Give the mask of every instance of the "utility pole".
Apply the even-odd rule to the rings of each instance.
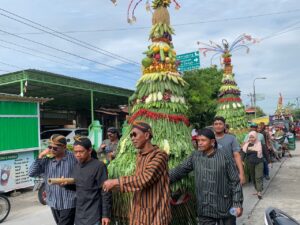
[[[255,116],[256,119],[256,100],[255,85],[255,81],[258,79],[268,79],[265,77],[258,77],[254,79],[253,82],[253,94],[254,98],[253,96],[254,102],[253,100],[254,104]]]
[[[253,95],[254,94],[250,93],[246,96],[250,97],[251,107],[253,107]]]

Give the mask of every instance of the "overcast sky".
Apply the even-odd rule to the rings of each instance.
[[[148,36],[151,19],[151,14],[146,12],[144,1],[136,11],[137,22],[132,25],[127,24],[126,14],[128,1],[121,0],[116,7],[108,0],[53,0],[49,1],[41,0],[1,0],[0,7],[0,70],[1,74],[13,71],[32,68],[126,88],[134,89],[136,81],[141,75],[139,63],[143,57],[142,52],[146,50],[149,43]],[[222,0],[215,1],[207,0],[180,1],[181,10],[174,10],[174,6],[170,9],[171,23],[175,25],[176,34],[173,38],[176,51],[180,54],[198,50],[197,41],[207,42],[211,40],[219,43],[224,38],[231,42],[241,34],[246,33],[263,40],[258,44],[252,45],[249,55],[244,51],[235,52],[232,59],[237,82],[242,92],[242,97],[245,105],[250,104],[250,99],[247,95],[253,91],[253,80],[258,77],[267,77],[267,80],[255,80],[256,93],[266,96],[265,100],[256,102],[266,112],[272,114],[275,110],[280,91],[284,98],[284,102],[296,103],[296,98],[299,97],[300,75],[299,57],[300,49],[300,7],[299,0],[254,0],[250,1]],[[42,25],[67,34],[91,45],[86,48],[46,33],[14,20],[15,19],[28,23],[23,19],[8,13],[9,12],[31,20]],[[201,56],[201,67],[210,67],[210,56],[205,57]],[[123,57],[117,59],[109,57],[110,53]],[[219,65],[219,58],[213,62]],[[13,36],[2,31],[20,36]]]

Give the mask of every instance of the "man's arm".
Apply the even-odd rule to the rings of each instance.
[[[37,159],[34,161],[29,170],[29,175],[30,177],[34,177],[39,176],[39,175],[44,173],[45,171],[45,169],[47,162],[51,159],[47,158],[43,158],[46,156],[50,153],[52,152],[47,148],[39,154]]]
[[[233,152],[234,160],[238,169],[239,173],[240,183],[242,184],[246,183],[245,182],[244,167],[243,166],[241,157],[240,152],[241,148],[236,138],[233,136],[232,148]]]
[[[157,153],[153,159],[146,165],[144,171],[139,175],[120,177],[119,179],[120,191],[123,192],[132,192],[141,190],[146,188],[150,186],[160,179],[160,178],[168,167],[168,156],[166,153],[162,152],[157,152]]]
[[[36,177],[44,173],[45,172],[45,168],[46,160],[48,159],[36,159],[32,164],[30,167],[29,172],[29,177]]]
[[[170,178],[170,182],[171,184],[181,179],[189,174],[194,168],[193,169],[193,164],[192,160],[193,156],[194,153],[192,153],[184,162],[175,168],[171,170],[169,174]]]
[[[241,184],[245,184],[245,178],[244,169],[240,153],[238,152],[234,152],[234,154],[233,152],[234,160],[238,169],[240,181]]]
[[[243,197],[242,186],[241,186],[238,174],[238,172],[235,165],[233,161],[229,156],[225,155],[226,159],[225,166],[226,164],[226,170],[229,181],[229,184],[227,184],[231,187],[232,191],[232,195],[233,207],[242,209],[243,199]]]
[[[108,176],[107,176],[108,174],[106,166],[102,163],[100,168],[97,172],[97,180],[96,182],[99,187],[101,187],[102,203],[102,212],[100,212],[102,216],[102,218],[111,218],[112,199],[112,193],[110,192],[104,192],[102,186],[105,180],[107,180]]]

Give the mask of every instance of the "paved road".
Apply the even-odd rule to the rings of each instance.
[[[243,222],[248,225],[264,225],[264,210],[270,206],[278,208],[284,211],[293,217],[300,222],[300,142],[298,142],[297,145],[298,146],[296,151],[292,152],[293,156],[292,158],[287,158],[281,165],[280,169],[275,173],[277,173],[272,179],[269,185],[266,190],[263,200],[257,202],[255,206],[252,210],[252,214],[249,214],[247,218]]]
[[[31,225],[55,225],[51,212],[49,207],[41,205],[38,201],[37,192],[33,192],[30,190],[22,190],[22,194],[16,197],[10,197],[11,205],[12,205],[11,212],[8,217],[2,225],[18,225],[22,224]]]
[[[293,158],[286,158],[281,162],[274,163],[271,172],[271,180],[264,183],[265,189],[263,200],[258,201],[257,197],[252,195],[255,191],[252,184],[248,184],[244,186],[244,215],[238,219],[238,224],[249,225],[263,225],[264,223],[263,217],[265,209],[270,206],[277,207],[285,211],[300,221],[300,141],[297,144],[298,148],[297,151],[293,152]],[[12,209],[11,213],[7,219],[3,224],[6,225],[18,225],[22,224],[35,225],[55,225],[50,209],[46,206],[42,206],[37,199],[37,193],[27,190],[23,190],[22,195],[15,197],[10,197],[12,205]]]

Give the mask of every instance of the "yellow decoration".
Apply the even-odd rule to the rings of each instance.
[[[157,46],[154,46],[156,47],[152,47],[154,48],[152,49],[154,53],[158,53],[160,50],[161,49]]]
[[[170,48],[168,46],[164,46],[163,48],[164,52],[168,53],[166,52],[168,52]]]

